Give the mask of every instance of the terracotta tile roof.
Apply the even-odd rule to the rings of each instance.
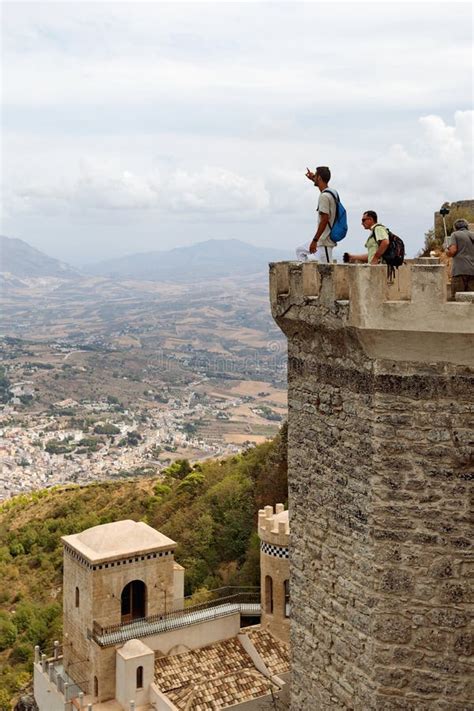
[[[269,632],[258,627],[253,628],[245,628],[241,631],[248,636],[271,674],[276,675],[282,674],[290,670],[290,663],[289,646],[281,641],[274,638]]]
[[[236,638],[233,638],[207,647],[177,655],[155,658],[155,681],[162,692],[166,694],[178,709],[193,711],[215,711],[226,708],[234,704],[269,694],[271,689],[278,690],[275,685],[255,668],[252,661]]]

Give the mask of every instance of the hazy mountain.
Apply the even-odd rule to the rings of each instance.
[[[89,274],[123,278],[187,282],[230,275],[255,273],[267,270],[269,261],[278,261],[291,258],[289,252],[270,248],[260,248],[235,239],[229,240],[210,240],[182,248],[177,248],[167,251],[155,251],[144,253],[138,253],[89,265],[83,269]]]
[[[79,271],[67,264],[49,256],[20,239],[0,236],[0,281],[9,286],[21,285],[20,280],[32,278],[53,277],[67,279],[87,274],[114,278],[174,282],[193,282],[220,277],[253,274],[267,270],[268,262],[291,259],[290,251],[257,247],[238,240],[211,240],[167,251],[155,251],[135,254],[91,264]]]
[[[0,271],[19,278],[51,277],[62,278],[70,278],[78,276],[78,272],[73,268],[67,264],[49,256],[31,246],[23,240],[4,236],[0,236]]]

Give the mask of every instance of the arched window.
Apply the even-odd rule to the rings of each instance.
[[[79,608],[80,596],[79,588],[77,586],[75,589],[75,607],[78,608]]]
[[[96,676],[94,676],[94,696],[98,698],[99,692],[98,680]]]
[[[139,666],[136,671],[136,688],[138,689],[142,689],[143,687],[143,666]]]
[[[284,591],[285,617],[290,617],[290,586],[289,581],[288,579],[284,581]]]
[[[143,618],[146,616],[146,586],[144,582],[140,580],[134,580],[127,584],[124,588],[121,595],[121,622],[126,623],[136,619]]]
[[[270,575],[265,576],[265,612],[271,614],[273,613],[273,581]]]

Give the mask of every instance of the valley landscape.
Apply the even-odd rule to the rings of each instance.
[[[233,240],[195,245],[193,249],[158,253],[156,280],[150,278],[151,258],[145,259],[146,271],[140,272],[140,258],[118,260],[82,272],[44,256],[21,241],[3,238],[2,281],[3,320],[1,344],[3,367],[1,386],[1,458],[0,500],[20,492],[67,483],[84,483],[104,479],[155,475],[178,459],[198,460],[229,455],[274,436],[286,415],[286,353],[283,338],[272,322],[268,306],[266,262],[281,257]]]

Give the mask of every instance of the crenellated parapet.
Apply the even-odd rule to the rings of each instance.
[[[262,542],[279,546],[287,547],[289,542],[289,526],[288,511],[285,511],[283,503],[277,503],[275,509],[271,506],[267,506],[263,509],[259,510],[258,521],[258,535]]]
[[[457,301],[448,301],[445,266],[436,259],[426,258],[408,263],[398,270],[392,283],[388,280],[385,266],[337,264],[327,265],[314,262],[280,262],[270,264],[270,297],[273,316],[287,336],[291,336],[294,330],[306,324],[310,327],[322,327],[334,330],[345,329],[356,333],[361,346],[369,357],[420,362],[426,360],[427,348],[435,362],[444,361],[465,365],[471,364],[474,345],[474,294],[457,295]]]
[[[270,630],[272,634],[286,643],[289,641],[290,592],[289,575],[289,559],[290,555],[289,540],[290,531],[289,520],[289,513],[280,502],[275,507],[267,506],[258,513],[258,533],[261,542],[260,547],[261,552],[260,559],[262,614],[261,623],[263,627]]]

